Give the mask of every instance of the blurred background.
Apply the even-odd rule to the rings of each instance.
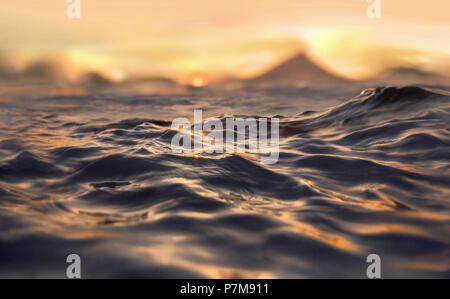
[[[137,79],[170,79],[196,86],[216,82],[247,79],[257,77],[293,56],[303,53],[310,60],[332,73],[351,79],[367,79],[401,71],[410,75],[447,75],[450,68],[450,17],[450,2],[445,0],[420,1],[412,0],[381,1],[381,19],[370,19],[365,13],[370,4],[363,0],[322,0],[318,1],[300,0],[233,0],[222,2],[203,0],[133,1],[81,0],[81,19],[69,19],[65,13],[69,4],[62,0],[18,1],[2,1],[0,8],[0,78],[5,79],[54,79],[71,82],[85,80],[116,83]]]

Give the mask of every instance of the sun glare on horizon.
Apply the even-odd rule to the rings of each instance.
[[[195,77],[191,79],[190,84],[191,86],[196,87],[202,87],[206,85],[207,83],[206,79],[202,77]]]

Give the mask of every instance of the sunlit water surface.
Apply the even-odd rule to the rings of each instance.
[[[230,278],[366,277],[366,257],[373,253],[381,256],[383,277],[450,277],[450,175],[450,99],[445,92],[411,87],[400,89],[369,89],[360,94],[360,89],[340,90],[286,87],[230,90],[219,88],[192,89],[178,94],[142,95],[122,93],[106,93],[71,95],[4,97],[0,106],[0,277],[66,277],[66,255],[76,253],[82,257],[82,277]],[[194,108],[202,108],[204,116],[224,119],[229,116],[280,117],[280,155],[278,163],[271,165],[261,164],[259,155],[250,154],[174,154],[170,146],[172,137],[171,122],[176,117],[193,118]]]

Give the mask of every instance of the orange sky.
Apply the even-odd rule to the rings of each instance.
[[[262,71],[272,64],[302,49],[307,49],[313,55],[331,66],[337,71],[353,77],[368,75],[387,66],[404,65],[414,65],[443,71],[450,68],[450,17],[450,0],[382,0],[382,18],[378,20],[369,19],[366,15],[367,1],[362,0],[230,0],[222,2],[207,0],[167,0],[163,1],[143,0],[82,0],[82,17],[78,20],[68,20],[65,12],[67,5],[65,0],[17,0],[3,2],[0,6],[0,51],[20,62],[41,57],[58,57],[79,69],[98,70],[119,78],[134,74],[151,74],[172,76],[180,79],[199,73],[215,76],[230,76],[247,77]]]

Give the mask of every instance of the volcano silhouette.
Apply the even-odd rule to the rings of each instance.
[[[341,83],[350,81],[342,77],[332,74],[313,62],[305,54],[299,54],[282,63],[263,74],[250,80],[251,83],[288,83],[309,82],[332,83]]]

